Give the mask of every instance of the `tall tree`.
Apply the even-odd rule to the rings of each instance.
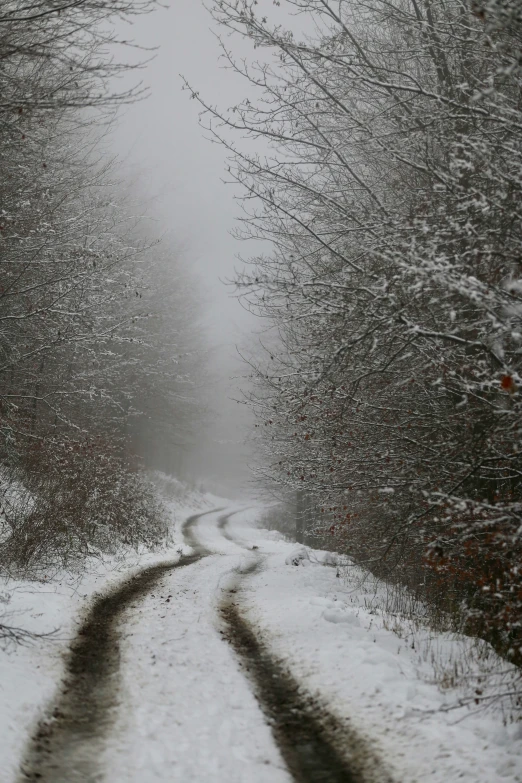
[[[93,547],[110,547],[121,541],[156,543],[167,534],[165,520],[143,475],[141,456],[133,447],[131,419],[151,404],[153,375],[154,392],[181,396],[180,372],[168,364],[166,342],[175,341],[174,326],[182,336],[176,354],[192,353],[194,346],[186,313],[156,328],[160,298],[155,242],[140,237],[139,219],[130,211],[114,181],[115,170],[105,151],[105,139],[116,105],[143,97],[141,85],[118,92],[115,77],[131,66],[115,58],[119,42],[111,27],[114,21],[154,10],[154,0],[79,0],[71,4],[57,0],[7,0],[0,13],[0,268],[0,475],[4,496],[0,521],[0,563],[26,565],[82,556]],[[187,421],[180,422],[172,406],[161,414],[171,420],[170,429],[186,433]],[[187,298],[173,288],[177,303]],[[6,501],[17,486],[15,504]]]
[[[441,607],[455,611],[468,630],[486,637],[514,661],[522,663],[522,588],[518,566],[522,516],[520,445],[520,318],[521,148],[519,92],[522,21],[518,2],[473,4],[460,0],[450,2],[289,0],[280,4],[312,21],[309,37],[268,21],[269,14],[255,2],[216,0],[212,6],[217,23],[276,55],[249,66],[222,45],[227,64],[245,77],[258,93],[226,113],[192,91],[205,110],[210,132],[230,150],[230,175],[245,188],[243,235],[270,240],[273,252],[253,259],[237,282],[248,304],[273,325],[277,338],[264,359],[253,362],[259,389],[252,401],[259,417],[258,429],[273,456],[263,466],[263,474],[298,491],[308,490],[327,517],[330,530],[377,573],[405,583]],[[234,141],[232,130],[269,145],[266,154]]]

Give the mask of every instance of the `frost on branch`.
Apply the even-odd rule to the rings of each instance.
[[[522,517],[521,399],[522,355],[522,270],[520,260],[522,209],[522,114],[520,105],[522,24],[519,2],[371,1],[367,3],[302,0],[286,4],[303,12],[313,34],[290,36],[276,24],[250,13],[249,2],[215,2],[215,16],[225,27],[249,36],[264,53],[258,64],[235,63],[233,53],[224,46],[224,57],[255,86],[257,101],[250,98],[228,115],[203,103],[210,131],[226,145],[234,162],[230,171],[246,192],[240,233],[271,242],[271,253],[252,258],[236,282],[247,306],[264,319],[262,342],[267,354],[250,358],[256,388],[250,399],[258,418],[256,430],[264,455],[259,466],[260,478],[287,495],[306,493],[306,522],[388,581],[404,585],[459,628],[488,640],[511,661],[522,664],[522,577],[520,572]],[[258,142],[258,155],[240,141],[245,134]]]

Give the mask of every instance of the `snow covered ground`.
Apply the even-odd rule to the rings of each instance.
[[[240,609],[270,650],[328,710],[346,720],[376,750],[397,783],[451,783],[459,781],[520,783],[522,776],[522,723],[504,726],[499,713],[440,710],[456,694],[442,692],[434,681],[430,660],[386,628],[385,619],[371,608],[357,568],[350,579],[338,577],[334,556],[310,550],[296,559],[296,546],[281,540],[280,534],[255,528],[256,509],[242,510],[235,507],[196,518],[185,536],[211,554],[164,574],[151,593],[131,605],[120,620],[121,646],[120,686],[115,718],[104,739],[101,764],[110,783],[151,783],[178,780],[218,783],[290,783],[290,776],[244,670],[226,640],[219,607],[231,590]],[[225,504],[211,497],[172,506],[176,545],[171,552],[100,562],[79,579],[52,577],[45,583],[12,583],[0,585],[0,599],[5,595],[6,611],[18,613],[19,625],[41,633],[59,627],[57,636],[25,647],[0,650],[0,757],[2,761],[2,783],[13,783],[31,730],[50,701],[63,671],[63,656],[95,591],[105,590],[132,570],[157,561],[179,557],[183,522],[192,514]],[[442,636],[430,641],[451,650],[452,640]],[[255,561],[258,571],[248,568]]]
[[[112,740],[106,751],[107,780],[129,783],[155,783],[159,781],[204,781],[208,783],[291,783],[289,777],[255,698],[229,647],[221,637],[216,619],[216,607],[231,570],[241,565],[242,554],[228,557],[210,556],[199,563],[173,572],[164,578],[161,590],[146,598],[126,626],[126,647],[122,663],[123,681],[121,705]]]
[[[0,641],[0,780],[5,783],[17,780],[19,764],[30,735],[53,696],[64,671],[64,656],[94,596],[113,587],[130,573],[155,562],[180,557],[176,549],[183,544],[180,537],[171,552],[122,552],[116,557],[102,557],[90,560],[81,574],[49,573],[37,581],[0,578],[0,622],[7,626],[19,627],[34,634],[50,634],[47,638],[29,640],[21,645]],[[169,505],[174,524],[178,527],[188,514],[215,505],[215,498],[185,491],[183,499],[170,498]]]
[[[296,551],[296,545],[277,540],[277,534],[256,531],[245,517],[240,514],[231,518],[228,526],[231,534],[244,542],[257,545],[264,559],[263,570],[249,579],[245,587],[247,615],[261,634],[268,636],[271,649],[310,691],[337,713],[350,719],[360,733],[375,745],[395,779],[401,783],[444,783],[462,781],[481,783],[522,781],[522,722],[504,726],[501,714],[464,708],[445,712],[440,709],[456,700],[455,691],[442,691],[434,681],[434,671],[430,660],[385,628],[384,618],[367,607],[369,602],[359,568],[350,569],[348,578],[337,577],[337,568],[321,564],[332,563],[331,553],[313,552],[296,567],[286,563]],[[445,635],[431,634],[429,650],[437,647],[450,658],[458,643]]]

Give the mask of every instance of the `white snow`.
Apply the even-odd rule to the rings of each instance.
[[[201,516],[191,533],[212,555],[167,573],[152,593],[128,610],[122,621],[121,691],[115,721],[107,735],[103,758],[107,779],[117,783],[152,783],[176,780],[215,783],[289,783],[290,778],[242,667],[224,638],[217,606],[230,589],[238,590],[235,598],[270,648],[308,690],[341,717],[349,717],[352,726],[375,747],[398,783],[452,783],[457,781],[521,783],[522,779],[522,724],[503,725],[501,713],[468,710],[443,711],[455,697],[455,690],[440,690],[430,658],[388,629],[386,618],[375,609],[370,588],[348,558],[287,543],[275,532],[255,529],[256,510],[234,508]],[[135,556],[134,560],[105,560],[78,579],[51,577],[43,583],[5,582],[0,585],[0,600],[9,600],[5,608],[19,613],[10,622],[40,632],[60,628],[57,637],[25,647],[0,650],[0,753],[3,781],[13,783],[28,735],[52,696],[63,669],[63,654],[93,593],[126,576],[130,569],[174,556],[182,541],[181,522],[198,511],[193,497],[191,506],[173,505],[175,551]],[[458,653],[458,640],[432,633],[428,649],[442,651],[448,660]],[[206,498],[205,509],[226,504],[220,499]],[[262,563],[260,570],[249,574],[248,566],[254,561]]]
[[[158,781],[204,781],[208,783],[291,783],[289,777],[255,698],[231,650],[221,637],[215,608],[244,558],[243,554],[234,554],[229,557],[210,556],[198,563],[174,571],[163,578],[160,592],[146,598],[125,627],[127,642],[122,662],[123,684],[119,716],[105,758],[108,780],[130,783],[154,783]],[[164,600],[172,594],[169,604]]]
[[[296,566],[309,564],[310,560],[310,556],[307,549],[303,546],[293,550],[285,559],[285,565],[292,565]]]
[[[308,689],[341,716],[349,717],[353,726],[377,748],[398,783],[447,783],[457,781],[481,783],[522,781],[522,723],[504,725],[502,713],[466,708],[444,711],[444,707],[457,701],[455,689],[441,690],[436,682],[430,656],[416,650],[386,627],[385,618],[373,609],[371,600],[374,587],[365,586],[364,574],[353,566],[342,571],[352,576],[337,578],[337,569],[323,566],[332,562],[330,554],[309,550],[309,569],[289,567],[296,545],[267,539],[265,531],[253,529],[251,517],[238,515],[230,520],[230,531],[248,542],[258,544],[265,557],[263,570],[249,578],[245,597],[248,608],[247,615],[261,633],[268,637],[272,651]],[[432,633],[426,650],[435,650],[449,661],[459,653],[459,642],[448,635]],[[343,559],[333,558],[336,565]]]
[[[38,581],[0,578],[0,624],[20,628],[38,634],[50,634],[49,638],[37,639],[21,646],[0,641],[0,781],[10,783],[18,778],[18,769],[28,739],[53,696],[64,671],[64,657],[69,644],[74,637],[86,610],[95,594],[109,589],[131,573],[155,562],[179,557],[178,544],[173,549],[167,553],[163,551],[157,553],[124,551],[114,558],[108,556],[90,559],[81,574],[73,574],[50,572]],[[183,491],[181,499],[171,498],[169,505],[174,525],[179,524],[190,514],[214,506],[214,498],[197,492]]]

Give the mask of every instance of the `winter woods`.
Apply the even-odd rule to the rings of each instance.
[[[405,585],[442,611],[452,613],[464,630],[489,640],[513,662],[522,663],[521,480],[522,283],[520,273],[522,141],[521,80],[522,11],[517,0],[479,2],[426,0],[288,0],[274,5],[240,0],[214,0],[211,11],[222,26],[224,61],[250,83],[249,99],[226,112],[193,93],[203,106],[203,122],[230,152],[229,176],[245,188],[239,236],[269,240],[269,251],[250,260],[236,282],[244,301],[264,320],[264,356],[251,359],[255,388],[250,400],[257,414],[262,477],[287,492],[306,494],[320,528],[378,575]],[[261,50],[257,64],[235,59],[233,31]]]
[[[107,151],[106,137],[116,106],[144,97],[137,72],[134,86],[119,89],[119,76],[140,66],[125,64],[129,49],[113,30],[136,15],[154,10],[154,0],[81,0],[72,4],[53,0],[6,0],[0,11],[0,432],[2,503],[0,562],[25,565],[70,558],[119,542],[154,542],[165,534],[164,520],[139,470],[143,437],[159,417],[165,422],[158,452],[174,435],[195,404],[185,402],[197,339],[183,337],[189,321],[182,286],[168,270],[173,257],[166,247],[159,248],[140,220],[134,205],[124,198]],[[145,410],[146,388],[153,383],[162,405]],[[158,297],[160,280],[164,298]],[[172,328],[164,330],[165,317]]]

